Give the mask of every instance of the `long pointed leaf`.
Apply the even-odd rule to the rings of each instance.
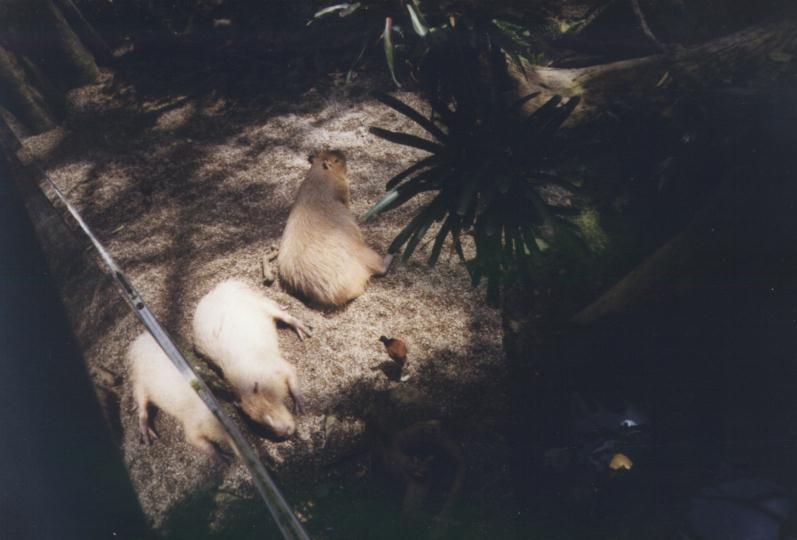
[[[497,307],[500,300],[500,284],[502,279],[501,256],[501,233],[486,237],[486,251],[484,261],[485,273],[487,276],[487,304],[491,307]]]
[[[455,250],[462,263],[466,264],[466,260],[460,238],[461,227],[458,221],[452,222],[452,228],[451,232]]]
[[[562,99],[560,95],[554,95],[525,119],[524,123],[531,128],[539,126],[541,122],[545,122],[555,111]]]
[[[454,174],[457,170],[447,170],[442,166],[434,167],[422,172],[415,176],[407,180],[396,188],[400,190],[421,183],[427,184],[431,187],[441,187],[443,184],[443,180]]]
[[[355,69],[363,57],[368,47],[369,43],[369,37],[366,33],[361,48],[357,56],[352,63],[348,69],[345,81],[347,84],[351,83]]]
[[[421,181],[417,182],[413,179],[411,184],[405,184],[389,192],[378,202],[372,207],[361,217],[361,221],[365,222],[378,215],[396,208],[400,206],[415,196],[425,191],[430,191],[436,189],[436,187],[428,183]]]
[[[557,110],[558,114],[547,123],[541,133],[541,138],[544,139],[551,136],[564,122],[571,114],[580,102],[580,96],[575,96],[567,100],[569,101]]]
[[[431,254],[427,262],[428,266],[432,267],[436,264],[442,249],[443,244],[451,227],[451,222],[456,218],[453,216],[449,216],[447,220],[443,224],[439,230],[432,248]]]
[[[528,262],[529,257],[526,253],[521,231],[519,228],[515,228],[512,235],[513,236],[513,240],[515,259],[518,264],[520,274],[524,279],[530,276],[529,260]]]
[[[501,247],[502,249],[502,257],[504,266],[508,268],[514,259],[513,244],[513,240],[508,226],[504,225],[503,230]]]
[[[496,182],[489,182],[485,189],[480,191],[475,210],[475,215],[479,216],[489,209],[496,197],[499,191]],[[507,218],[511,217],[509,214]]]
[[[540,90],[526,95],[518,99],[512,103],[511,108],[519,108],[528,101],[540,95],[541,94]]]
[[[460,194],[457,206],[457,214],[460,216],[465,216],[468,212],[475,204],[475,195],[477,188],[479,177],[475,174],[467,178],[466,182],[461,191]]]
[[[395,253],[407,242],[411,235],[417,228],[425,223],[429,223],[433,218],[432,213],[435,209],[435,206],[442,200],[440,194],[426,206],[415,215],[415,216],[393,240],[388,249],[388,253]]]
[[[372,127],[368,130],[374,135],[398,144],[414,147],[435,154],[439,154],[444,148],[443,146],[419,137],[410,134],[395,132],[376,127]]]
[[[497,232],[500,233],[500,225],[497,218],[495,209],[492,211],[488,212],[479,220],[479,224],[483,224],[483,228],[485,236],[491,237],[495,236]]]
[[[417,162],[392,178],[386,183],[386,189],[393,189],[402,180],[408,176],[421,169],[435,165],[441,161],[440,157],[436,155],[431,155]]]
[[[536,242],[536,236],[533,230],[529,228],[521,230],[522,239],[525,246],[534,259],[538,261],[541,256],[541,252],[539,247]]]
[[[385,21],[385,28],[383,34],[384,48],[386,60],[392,78],[397,87],[401,88],[401,85],[397,78],[395,70],[395,51],[392,39],[392,17],[387,17]]]
[[[378,100],[414,121],[435,137],[438,141],[445,141],[447,138],[446,134],[432,122],[416,110],[392,96],[381,92],[373,92],[372,95]]]
[[[350,13],[349,9],[353,11],[353,10],[358,8],[360,4],[358,3],[350,4],[352,3],[340,3],[342,4],[333,5],[322,9],[316,12],[307,24],[308,25],[312,23],[314,19],[318,19],[325,16],[336,12],[345,10]]]
[[[401,258],[403,262],[407,262],[422,239],[426,234],[431,225],[434,220],[434,216],[430,216],[428,220],[423,223],[418,227],[406,246]]]
[[[425,37],[429,33],[429,29],[421,20],[420,14],[416,12],[415,7],[411,4],[407,4],[407,9],[409,12],[413,28],[417,34],[421,37]]]
[[[383,213],[397,208],[420,193],[437,189],[435,186],[425,182],[420,182],[416,184],[400,186],[397,190],[399,196],[384,207],[381,212]]]
[[[461,225],[463,230],[467,231],[473,224],[475,219],[478,205],[476,204],[472,204],[466,214],[460,218]]]
[[[424,25],[429,26],[429,25],[421,10],[420,5],[420,0],[411,0],[413,5],[414,6],[419,19]]]
[[[399,197],[399,193],[394,190],[389,192],[379,201],[366,212],[360,219],[362,222],[366,222],[383,211],[384,208],[389,204],[394,201]]]

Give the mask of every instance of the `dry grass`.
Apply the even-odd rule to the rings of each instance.
[[[376,125],[412,132],[414,126],[373,99],[352,97],[347,89],[333,84],[292,97],[240,106],[219,95],[193,98],[178,95],[138,97],[134,85],[120,85],[107,75],[102,83],[72,93],[69,128],[28,141],[57,183],[68,193],[168,330],[189,340],[190,317],[199,299],[218,281],[235,277],[261,287],[260,258],[271,245],[278,244],[293,195],[308,168],[306,156],[318,147],[338,147],[348,154],[354,214],[360,215],[382,195],[385,181],[421,155],[368,135],[367,126]],[[309,476],[355,450],[363,437],[363,411],[379,392],[401,385],[393,395],[398,407],[415,408],[416,417],[443,419],[460,437],[475,468],[488,468],[489,452],[483,452],[505,410],[503,358],[499,312],[485,307],[483,290],[474,290],[456,257],[444,257],[432,271],[424,265],[426,245],[409,265],[398,265],[389,276],[372,281],[365,294],[340,311],[317,312],[284,292],[277,282],[265,292],[315,329],[315,337],[302,343],[287,329],[279,331],[284,356],[298,367],[308,406],[294,438],[281,444],[254,437],[266,461],[282,474]],[[194,493],[216,485],[239,486],[248,482],[242,466],[213,467],[183,441],[179,426],[160,415],[155,424],[162,438],[149,448],[140,443],[127,379],[122,387],[123,453],[144,509],[156,525],[162,522],[172,506]],[[77,264],[63,281],[63,293],[88,364],[125,374],[124,351],[142,328],[105,279],[99,279],[91,265]],[[376,367],[387,358],[378,339],[381,334],[403,338],[410,345],[411,379],[403,383],[390,382]],[[362,226],[367,242],[381,252],[409,218],[413,204]],[[402,100],[424,107],[413,94],[402,94]]]

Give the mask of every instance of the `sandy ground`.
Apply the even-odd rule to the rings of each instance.
[[[364,411],[377,395],[387,394],[398,409],[411,411],[414,419],[440,418],[464,448],[469,470],[489,470],[501,417],[507,403],[500,390],[505,375],[499,312],[485,306],[485,291],[472,288],[463,266],[446,250],[434,270],[424,264],[430,245],[424,245],[410,263],[396,265],[388,277],[373,280],[363,295],[341,310],[324,312],[309,308],[276,284],[264,286],[261,276],[261,256],[278,243],[294,193],[308,169],[307,154],[322,147],[339,148],[348,154],[353,213],[361,215],[382,196],[385,181],[424,154],[377,139],[367,132],[371,125],[421,134],[415,125],[373,99],[360,86],[346,87],[333,77],[321,89],[311,88],[300,95],[240,105],[219,95],[146,94],[106,73],[100,83],[72,92],[67,127],[29,140],[28,144],[120,264],[164,326],[175,335],[190,340],[190,318],[199,299],[217,283],[228,278],[240,278],[260,288],[316,330],[313,338],[301,343],[289,329],[280,329],[280,342],[285,358],[297,366],[308,405],[294,438],[280,443],[252,437],[283,485],[302,478],[311,482],[320,472],[361,447]],[[161,414],[155,419],[160,438],[150,448],[140,442],[125,363],[125,349],[144,328],[83,253],[63,271],[61,290],[89,368],[100,366],[121,376],[121,446],[144,511],[159,528],[181,501],[216,488],[254,497],[242,465],[217,467],[184,442],[177,423]],[[388,358],[377,338],[382,334],[404,338],[410,347],[410,380],[391,383],[377,367]],[[367,242],[381,253],[418,206],[414,202],[362,226]],[[421,109],[424,105],[411,93],[396,94]]]

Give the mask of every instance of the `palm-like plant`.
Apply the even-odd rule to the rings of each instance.
[[[435,92],[429,93],[436,120],[431,120],[399,100],[385,94],[374,94],[381,102],[411,119],[424,129],[434,140],[375,127],[371,128],[372,134],[395,143],[424,150],[430,154],[389,180],[386,185],[389,193],[363,216],[363,221],[395,208],[424,192],[437,193],[417,213],[392,242],[388,252],[396,253],[403,248],[402,260],[408,260],[436,221],[441,224],[433,243],[428,263],[433,266],[439,258],[445,239],[450,236],[455,250],[468,269],[475,286],[485,276],[488,284],[488,300],[493,306],[499,301],[499,283],[529,277],[541,254],[538,242],[552,244],[572,239],[574,226],[565,218],[573,209],[555,205],[543,193],[552,189],[565,190],[572,199],[578,199],[580,188],[556,176],[554,162],[562,146],[555,143],[555,134],[577,105],[580,98],[574,97],[564,102],[560,96],[552,97],[529,116],[522,117],[521,105],[539,94],[534,93],[512,103],[504,99],[500,82],[506,73],[503,55],[496,47],[490,54],[491,76],[468,79],[467,73],[473,66],[467,66],[460,85],[448,86],[450,100],[445,101]],[[475,258],[467,259],[462,244],[462,234],[473,235],[476,251]]]
[[[318,20],[334,18],[348,22],[342,29],[358,35],[362,42],[359,52],[351,66],[349,74],[364,56],[371,44],[382,40],[388,68],[395,84],[400,87],[399,72],[407,56],[420,54],[421,44],[431,31],[415,2],[411,0],[405,4],[405,0],[361,0],[354,2],[333,3],[317,11],[307,24],[309,25]],[[438,28],[431,28],[432,32],[436,32]],[[409,30],[410,25],[414,28],[414,32]]]
[[[362,36],[362,47],[353,64],[352,69],[364,55],[371,41],[382,40],[387,65],[394,82],[398,87],[402,86],[399,73],[403,72],[415,79],[423,79],[438,67],[434,61],[426,62],[427,56],[434,55],[437,49],[445,49],[457,26],[459,31],[464,30],[476,38],[488,38],[498,46],[522,69],[522,60],[545,48],[540,38],[545,33],[541,30],[539,17],[515,17],[503,12],[498,6],[482,7],[466,2],[447,1],[435,2],[422,2],[418,0],[361,0],[329,4],[316,12],[308,25],[317,20],[335,18],[347,20],[353,23],[349,28]]]

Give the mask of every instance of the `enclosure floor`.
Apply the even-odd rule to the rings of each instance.
[[[290,494],[292,482],[317,482],[342,460],[363,454],[364,412],[375,396],[387,393],[398,408],[406,407],[408,419],[439,419],[463,446],[475,491],[493,475],[495,461],[505,450],[499,428],[507,406],[500,312],[485,306],[485,290],[473,288],[463,267],[447,247],[435,269],[425,265],[431,245],[425,243],[410,262],[398,264],[387,277],[372,280],[364,294],[339,311],[318,311],[289,295],[278,282],[266,287],[261,277],[261,258],[271,246],[278,246],[295,191],[308,170],[307,154],[324,147],[341,149],[348,155],[353,214],[360,216],[384,194],[384,182],[423,155],[369,135],[369,125],[422,134],[415,125],[368,96],[366,82],[345,87],[336,76],[298,93],[239,102],[214,92],[198,97],[166,90],[154,91],[105,72],[100,83],[71,92],[66,127],[26,141],[131,279],[158,318],[171,333],[190,342],[190,321],[198,300],[218,282],[235,277],[256,286],[314,329],[314,337],[301,343],[289,329],[279,330],[280,345],[286,359],[297,367],[308,406],[292,439],[280,443],[253,436],[261,454]],[[63,296],[91,372],[99,366],[124,377],[121,387],[121,447],[143,509],[157,527],[164,527],[173,509],[201,493],[232,493],[235,497],[256,498],[243,466],[212,463],[183,441],[182,429],[172,419],[159,414],[154,425],[161,437],[149,448],[140,441],[124,353],[143,328],[106,279],[100,279],[90,257],[87,264],[75,264],[60,278]],[[368,244],[381,253],[419,206],[414,202],[361,226]],[[399,383],[389,381],[378,367],[386,359],[379,335],[402,337],[410,346],[410,379]],[[218,520],[222,505],[217,497],[207,519]],[[411,93],[396,94],[422,110],[424,105]]]

